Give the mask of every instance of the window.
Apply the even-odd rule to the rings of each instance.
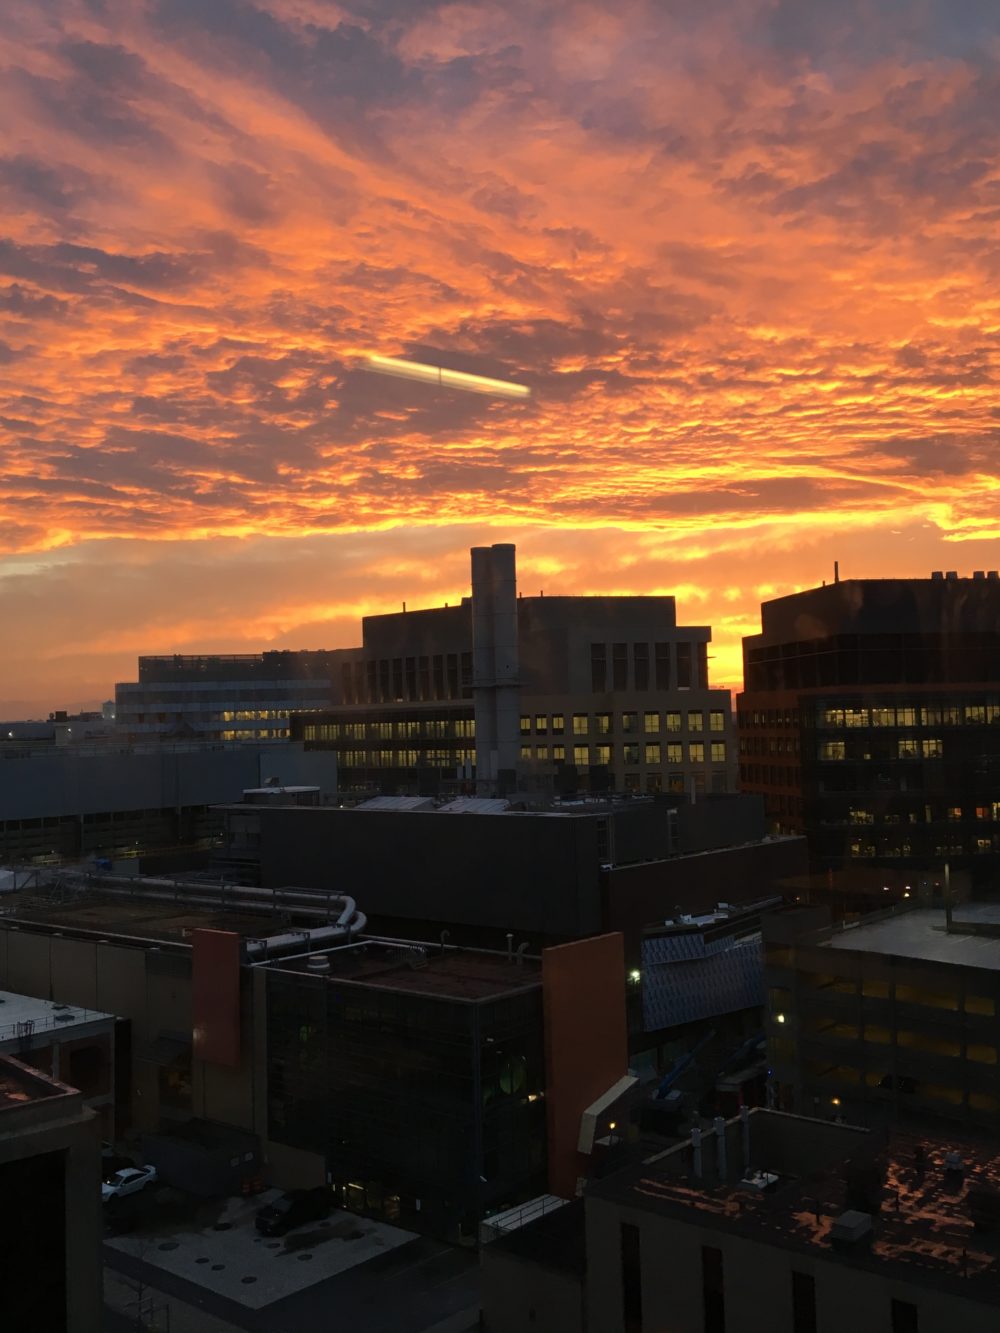
[[[702,1284],[704,1319],[704,1333],[725,1333],[724,1273],[722,1252],[718,1248],[703,1246],[701,1251],[702,1267]]]
[[[597,713],[595,717],[596,731],[598,735],[606,736],[610,734],[612,730],[612,715],[609,713]]]
[[[897,744],[897,757],[901,759],[916,759],[919,755],[917,738],[913,737],[899,737]]]
[[[591,644],[591,651],[592,687],[593,692],[604,692],[607,687],[606,654],[605,644]]]
[[[573,761],[576,766],[581,767],[585,767],[589,765],[589,747],[586,745],[574,745],[573,750]]]
[[[543,761],[547,761],[549,756],[548,746],[543,745],[536,746],[536,759]]]
[[[625,733],[634,733],[637,729],[638,716],[636,712],[624,712],[622,715],[622,731]]]
[[[640,1232],[638,1227],[632,1224],[621,1223],[621,1250],[623,1321],[625,1333],[642,1333],[642,1300]]]
[[[714,732],[724,732],[726,728],[726,716],[724,712],[720,710],[712,710],[709,714],[709,729]]]
[[[531,720],[530,716],[520,716],[520,734],[523,736],[529,735],[531,731]]]
[[[846,749],[844,741],[825,741],[820,743],[819,750],[819,756],[820,760],[843,760],[846,756]]]
[[[677,688],[690,688],[692,683],[692,646],[690,642],[678,642],[676,646],[677,662]]]
[[[919,1333],[918,1312],[918,1307],[912,1303],[893,1298],[891,1302],[891,1333]]]
[[[624,746],[623,760],[626,765],[637,765],[639,762],[639,745],[636,743],[626,743]]]
[[[681,743],[668,743],[666,746],[666,754],[667,762],[671,764],[679,764],[683,762],[682,747]],[[682,784],[681,790],[684,790]]]
[[[659,713],[648,711],[644,713],[644,730],[647,735],[657,734],[659,730]]]
[[[680,712],[669,711],[665,714],[666,728],[667,732],[680,732],[681,728],[681,716]]]
[[[896,710],[896,724],[901,727],[905,726],[910,727],[917,725],[917,710],[912,707],[898,707]]]
[[[648,690],[650,677],[649,666],[649,645],[645,643],[637,643],[633,645],[634,661],[634,686],[637,691],[643,691]]]
[[[520,759],[524,761],[532,759],[532,749],[530,745],[520,745]]]
[[[872,727],[891,727],[896,725],[896,712],[895,708],[873,708],[871,712]]]
[[[613,648],[613,658],[612,662],[613,672],[613,689],[617,691],[628,689],[628,646],[624,643],[614,643]]]
[[[699,742],[693,742],[689,744],[689,758],[691,763],[703,763],[705,756],[705,748],[703,743]]]
[[[585,736],[589,734],[589,716],[586,714],[573,714],[573,734],[579,736]]]
[[[564,715],[560,714],[553,714],[551,718],[551,729],[554,734],[562,734],[565,728]]]
[[[599,744],[594,747],[595,760],[594,761],[596,765],[610,765],[612,762],[612,746],[608,744]]]
[[[921,741],[921,750],[923,758],[939,758],[943,757],[942,739],[938,738],[926,738]]]
[[[647,765],[659,765],[661,761],[661,747],[659,742],[654,742],[645,744],[645,761]]]
[[[965,998],[964,1008],[966,1013],[993,1017],[995,1013],[995,1003],[993,998],[968,994]]]
[[[688,731],[698,733],[703,730],[703,715],[701,711],[689,711],[687,716],[688,718]]]
[[[984,706],[974,705],[967,705],[964,709],[965,720],[966,724],[979,725],[985,725],[986,719],[986,711]]]
[[[817,1333],[817,1319],[815,1285],[815,1280],[812,1275],[792,1271],[792,1282],[793,1333]]]
[[[670,688],[671,682],[670,653],[670,645],[666,643],[656,643],[655,648],[655,685],[657,690],[666,690]]]
[[[552,758],[554,762],[565,762],[565,746],[561,744],[555,744],[552,748]]]
[[[535,730],[537,735],[543,735],[547,733],[548,719],[546,715],[535,715]]]
[[[723,763],[726,761],[726,746],[725,742],[712,742],[710,749],[712,762]]]
[[[646,789],[648,794],[655,794],[662,791],[662,775],[659,773],[648,773],[646,779]]]

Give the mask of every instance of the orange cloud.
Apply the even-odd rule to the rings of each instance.
[[[563,592],[683,590],[680,615],[716,626],[716,677],[739,684],[739,634],[755,628],[761,584],[788,590],[820,579],[837,556],[854,575],[915,574],[960,562],[944,548],[959,542],[969,565],[997,565],[1000,134],[995,118],[999,50],[990,0],[930,1],[904,14],[887,0],[808,8],[789,0],[707,0],[682,18],[650,0],[619,4],[437,3],[433,0],[212,0],[72,0],[15,8],[0,38],[5,233],[0,239],[0,614],[20,635],[0,682],[0,699],[58,704],[106,694],[140,649],[256,647],[277,641],[352,642],[352,611],[465,588],[465,546],[499,536],[519,541],[524,576],[557,579]],[[530,385],[531,402],[493,401],[370,376],[357,363],[371,350]],[[100,605],[101,631],[67,633],[85,578],[119,590]],[[259,551],[271,570],[284,558],[304,584],[257,578]],[[191,564],[216,595],[193,614]]]

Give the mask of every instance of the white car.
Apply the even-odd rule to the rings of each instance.
[[[102,1202],[106,1203],[113,1198],[119,1198],[139,1192],[157,1180],[157,1168],[149,1166],[119,1170],[101,1185]]]

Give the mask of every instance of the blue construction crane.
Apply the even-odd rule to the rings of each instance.
[[[654,1102],[664,1100],[668,1095],[673,1085],[680,1076],[692,1063],[700,1050],[710,1042],[716,1035],[714,1029],[708,1032],[691,1050],[677,1059],[674,1064],[661,1081],[653,1097]]]

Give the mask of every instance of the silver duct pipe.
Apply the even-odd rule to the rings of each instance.
[[[716,1136],[717,1168],[720,1180],[725,1181],[728,1175],[727,1164],[726,1125],[723,1116],[717,1116],[714,1120],[714,1128]]]
[[[476,547],[471,550],[473,643],[473,681],[476,727],[477,790],[483,795],[494,795],[500,771],[515,771],[519,757],[520,737],[519,661],[515,548],[513,544],[496,544],[491,547]]]

